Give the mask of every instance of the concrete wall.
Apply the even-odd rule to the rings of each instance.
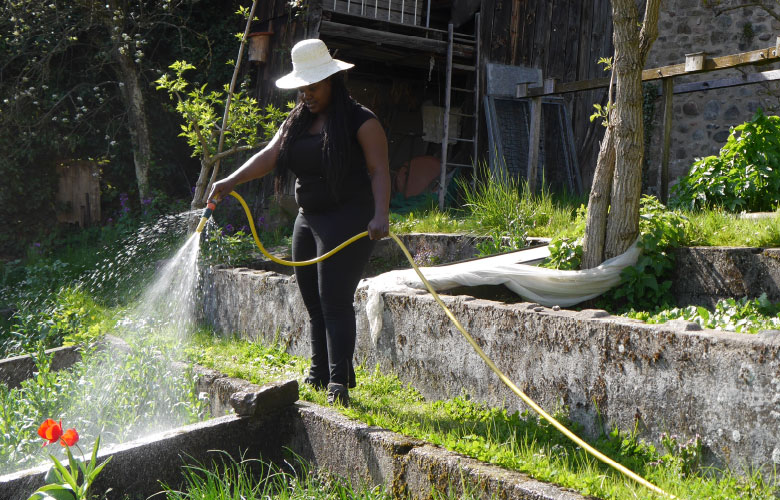
[[[463,296],[445,297],[445,302],[510,379],[548,410],[567,406],[572,419],[584,425],[588,435],[599,433],[599,421],[631,430],[636,424],[643,436],[657,443],[663,431],[685,436],[701,435],[710,453],[708,460],[740,469],[745,464],[780,463],[780,355],[780,334],[774,332],[752,335],[700,330],[698,325],[683,322],[654,326],[612,316],[603,311],[555,311],[529,303],[505,304]],[[385,295],[384,326],[379,336],[372,341],[364,311],[365,299],[359,292],[355,302],[358,320],[357,361],[371,367],[377,364],[418,388],[427,398],[449,398],[465,390],[477,400],[521,410],[523,404],[504,387],[470,348],[430,296],[414,293]],[[292,353],[307,356],[306,313],[293,278],[269,272],[245,270],[214,270],[207,278],[210,288],[204,304],[206,317],[219,332],[238,332],[250,338],[280,339]]]
[[[553,485],[534,480],[523,474],[482,463],[425,443],[347,419],[334,410],[306,403],[295,403],[260,417],[239,417],[231,415],[157,434],[103,450],[98,461],[113,457],[93,486],[92,493],[101,494],[110,488],[107,499],[145,499],[161,490],[160,481],[177,488],[182,482],[182,464],[206,464],[226,458],[261,459],[275,463],[290,472],[288,464],[295,462],[291,454],[303,459],[309,469],[323,469],[350,480],[355,488],[383,486],[397,498],[430,499],[434,492],[451,492],[452,498],[465,497],[464,492],[475,498],[517,500],[585,500],[584,496]],[[0,500],[24,500],[37,488],[43,485],[48,465],[0,477]]]
[[[780,31],[780,22],[759,7],[752,6],[729,10],[735,5],[747,3],[740,0],[705,1],[701,0],[665,0],[659,15],[659,36],[648,57],[646,68],[683,63],[685,54],[703,51],[709,56],[721,56],[773,46]],[[669,176],[672,181],[687,173],[695,158],[717,154],[727,139],[730,128],[750,119],[759,107],[769,114],[777,114],[780,103],[780,84],[774,82],[740,87],[676,95],[674,99],[674,113]],[[657,175],[660,164],[663,123],[663,99],[658,99],[655,103],[652,145],[647,152],[650,169],[650,185],[658,189],[661,181]],[[742,68],[738,70],[727,70],[690,77],[675,78],[675,84],[732,77],[747,73],[777,69],[777,63],[767,66]],[[776,4],[773,9],[780,13]]]
[[[702,305],[712,308],[719,299],[746,297],[756,298],[765,293],[771,302],[780,302],[780,249],[771,249],[728,247],[715,248],[707,247],[688,247],[675,250],[676,264],[675,276],[679,278],[674,280],[672,290],[678,305]]]
[[[31,377],[36,368],[35,357],[28,355],[21,355],[0,360],[0,382],[6,385],[10,388],[15,388],[19,386],[23,380]],[[55,371],[69,366],[81,359],[81,353],[76,347],[70,346],[68,347],[62,347],[46,350],[46,353],[51,356],[51,369]]]

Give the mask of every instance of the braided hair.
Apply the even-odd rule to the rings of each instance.
[[[338,201],[340,187],[350,167],[352,152],[351,124],[352,108],[357,104],[349,94],[344,81],[343,71],[330,76],[331,88],[331,99],[322,132],[322,163],[327,187],[331,195]],[[282,126],[280,137],[280,150],[277,162],[276,176],[282,184],[288,180],[290,169],[290,147],[297,138],[307,133],[315,117],[302,101],[295,106]]]

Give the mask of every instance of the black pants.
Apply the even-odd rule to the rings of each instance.
[[[312,354],[310,377],[318,383],[325,384],[332,382],[354,387],[354,370],[352,364],[356,335],[356,324],[353,304],[355,291],[375,243],[365,237],[348,246],[331,257],[315,265],[295,267],[295,274],[303,300],[309,314]],[[373,205],[348,204],[326,213],[306,214],[299,213],[295,222],[292,242],[294,261],[306,260],[322,255],[349,238],[364,231],[373,215]]]

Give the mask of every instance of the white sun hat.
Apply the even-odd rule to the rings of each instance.
[[[318,82],[333,74],[353,67],[355,65],[331,57],[324,42],[318,39],[307,39],[299,42],[292,48],[291,55],[293,66],[293,71],[277,80],[276,86],[283,89],[289,89],[298,88]]]

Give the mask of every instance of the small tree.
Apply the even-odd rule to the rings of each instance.
[[[122,0],[67,0],[63,1],[8,0],[0,10],[0,95],[9,96],[0,103],[0,142],[12,161],[23,161],[28,150],[44,150],[56,158],[110,156],[122,132],[129,134],[140,200],[150,197],[148,179],[152,154],[144,91],[146,84],[145,73],[152,69],[149,62],[150,40],[177,32],[182,43],[184,31],[199,37],[185,27],[192,0],[166,0],[159,2],[130,2]]]
[[[193,149],[192,157],[200,157],[201,168],[191,205],[192,209],[202,208],[211,173],[214,167],[218,162],[235,154],[264,146],[273,136],[287,114],[270,104],[262,108],[255,99],[241,92],[234,93],[228,119],[222,131],[221,122],[229,88],[226,84],[221,91],[208,91],[205,84],[199,87],[193,85],[185,79],[184,72],[196,67],[185,61],[178,61],[170,66],[172,74],[166,73],[156,81],[158,90],[165,90],[176,104],[175,108],[184,120],[181,135]],[[220,130],[224,135],[223,151],[218,152]],[[247,86],[245,81],[241,87]]]
[[[634,0],[612,0],[613,36],[615,51],[613,61],[613,79],[615,86],[615,103],[608,107],[607,129],[600,150],[588,205],[585,236],[583,242],[582,268],[593,268],[608,258],[618,255],[628,249],[638,235],[642,163],[644,153],[642,107],[642,72],[649,51],[658,34],[657,26],[660,0],[646,0],[644,21],[639,23],[637,4]]]

